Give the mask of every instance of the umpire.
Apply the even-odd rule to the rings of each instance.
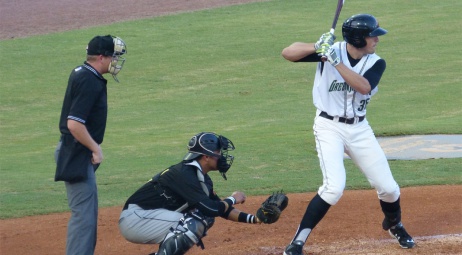
[[[66,255],[94,255],[97,237],[98,202],[95,171],[104,158],[100,145],[103,141],[106,126],[107,114],[107,81],[101,74],[110,73],[117,82],[116,76],[121,69],[125,60],[122,56],[126,53],[126,45],[120,38],[107,35],[94,37],[88,44],[86,61],[71,72],[63,103],[59,125],[61,137],[55,151],[55,159],[57,163],[55,175],[55,181],[64,181],[67,193],[68,205],[71,211],[71,216],[68,223],[66,249]]]

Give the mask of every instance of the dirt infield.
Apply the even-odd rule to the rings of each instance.
[[[339,203],[333,207],[312,234],[305,248],[305,254],[462,254],[462,211],[461,202],[462,186],[429,186],[421,187],[402,188],[402,197],[403,221],[410,233],[414,236],[417,246],[411,250],[403,250],[381,227],[382,213],[374,190],[358,191],[346,191]],[[293,236],[309,201],[315,193],[305,193],[303,194],[289,194],[289,205],[278,222],[272,225],[254,225],[230,222],[219,218],[207,235],[203,240],[206,248],[203,252],[199,247],[194,247],[189,254],[226,255],[265,255],[282,254],[284,248]],[[39,254],[56,255],[64,253],[67,220],[71,214],[65,213],[0,221],[1,233],[1,254],[10,255]],[[121,207],[100,209],[96,254],[146,255],[156,250],[158,245],[138,245],[127,242],[119,233],[117,223]],[[239,209],[250,212],[255,212],[265,197],[249,197],[246,203],[238,206]]]
[[[261,2],[266,0],[136,0],[136,4],[128,0],[114,0],[110,1],[98,0],[81,0],[77,1],[63,0],[0,0],[0,40],[25,37],[32,35],[48,34],[49,33],[83,28],[98,25],[137,19],[182,12],[204,9],[208,9],[231,5],[242,4],[250,2]]]
[[[340,202],[330,210],[326,217],[313,232],[305,248],[306,254],[462,254],[462,186],[430,186],[422,187],[402,188],[403,220],[408,231],[414,236],[417,246],[411,250],[402,250],[397,244],[381,227],[382,216],[375,191],[346,191]],[[0,40],[81,28],[124,20],[128,20],[185,11],[195,10],[256,1],[255,0],[137,0],[135,5],[128,1],[116,0],[111,1],[95,0],[65,1],[61,0],[0,0],[1,17]],[[290,202],[279,222],[273,225],[253,225],[229,222],[219,218],[204,240],[206,251],[194,246],[189,254],[223,255],[228,254],[239,255],[250,254],[261,255],[282,254],[284,248],[292,238],[309,201],[315,193],[289,194]],[[64,213],[5,220],[0,220],[0,253],[6,255],[43,254],[55,255],[64,253],[66,230],[69,213]],[[96,254],[146,255],[158,249],[156,245],[138,245],[129,243],[119,234],[117,223],[121,207],[100,208]],[[265,197],[250,197],[246,203],[237,207],[244,211],[255,212]]]

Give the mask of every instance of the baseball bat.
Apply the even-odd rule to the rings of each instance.
[[[338,22],[339,16],[345,1],[346,0],[338,0],[336,11],[334,17],[330,31],[331,34],[334,34],[337,22]],[[327,60],[327,57],[322,57],[322,60],[325,61]]]
[[[337,8],[335,13],[332,25],[330,31],[333,35],[336,27],[337,22],[339,18],[340,13],[344,4],[345,0],[338,0]]]

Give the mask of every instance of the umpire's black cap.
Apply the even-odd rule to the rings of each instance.
[[[89,43],[87,47],[87,55],[95,55],[112,56],[114,53],[114,41],[113,36],[109,35],[105,35],[107,36],[95,36]]]

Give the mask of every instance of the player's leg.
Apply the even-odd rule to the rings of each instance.
[[[406,248],[413,248],[414,242],[404,229],[401,222],[400,191],[399,186],[394,179],[384,152],[374,135],[367,121],[365,121],[356,125],[355,139],[347,144],[347,152],[358,167],[364,174],[371,185],[376,189],[384,217],[382,224],[384,230],[396,230],[400,236],[399,238],[393,234],[400,242],[401,247]]]
[[[87,168],[88,174],[87,180],[75,183],[71,183],[65,182],[68,200],[68,204],[71,211],[71,216],[68,223],[66,247],[66,255],[79,254],[87,254],[92,255],[96,246],[97,234],[98,202],[96,180],[93,166],[90,163]]]
[[[169,233],[171,228],[176,228],[184,214],[177,212],[163,209],[149,210],[145,210],[136,205],[130,204],[128,208],[121,213],[119,220],[119,229],[122,235],[130,242],[144,244],[157,244],[161,243],[165,236]]]
[[[186,253],[189,249],[195,245],[201,246],[203,250],[204,247],[201,239],[206,235],[208,229],[211,228],[214,222],[214,218],[204,216],[198,212],[186,213],[184,217],[180,222],[180,223],[175,229],[171,229],[171,232],[166,235],[159,248],[157,255],[181,255]]]
[[[284,255],[302,254],[302,249],[312,230],[323,218],[331,206],[336,204],[342,195],[345,186],[346,176],[343,162],[344,148],[342,136],[342,131],[333,121],[322,118],[316,118],[314,128],[316,144],[320,166],[323,176],[323,183],[318,192],[308,205],[305,213],[294,237],[291,243],[285,248]]]
[[[334,206],[340,199],[344,191],[346,180],[346,174],[344,164],[344,153],[345,149],[344,142],[345,140],[343,126],[342,128],[343,123],[337,123],[321,117],[316,117],[314,126],[313,126],[317,152],[321,171],[323,176],[323,184],[319,187],[318,192],[319,196],[327,203]]]
[[[379,199],[385,202],[390,203],[397,201],[400,195],[400,190],[398,185],[394,179],[386,157],[372,130],[366,120],[357,124],[352,128],[351,138],[346,144],[346,153],[350,156],[353,161],[366,177],[368,181],[377,191]]]

